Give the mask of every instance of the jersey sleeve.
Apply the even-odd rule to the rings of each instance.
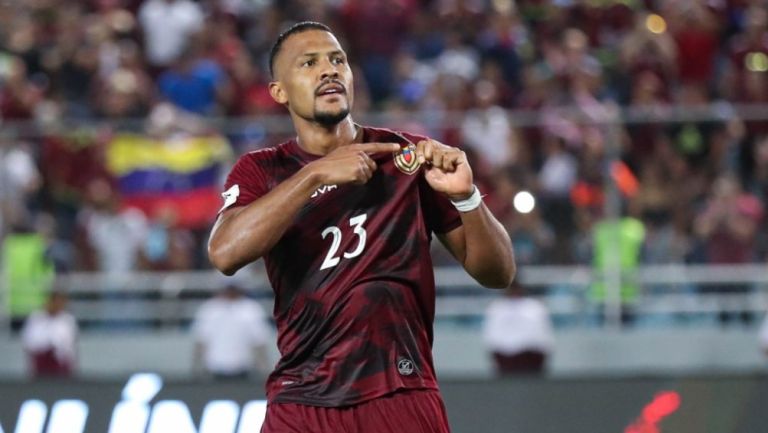
[[[432,232],[438,234],[442,234],[447,233],[462,225],[460,214],[447,197],[431,188],[424,177],[422,175],[419,186],[422,200],[421,204],[426,221],[427,228]]]
[[[225,190],[222,194],[223,204],[219,212],[223,212],[226,208],[245,206],[264,195],[268,192],[268,177],[261,164],[264,156],[257,153],[250,153],[242,156],[236,163],[230,172],[226,180],[224,188]]]

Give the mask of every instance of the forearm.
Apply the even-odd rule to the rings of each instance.
[[[212,231],[208,247],[209,257],[214,266],[229,276],[247,264],[256,260],[264,255],[276,244],[293,221],[300,210],[307,202],[312,194],[320,185],[318,178],[311,170],[302,169],[268,193],[247,206],[222,213]]]
[[[463,265],[467,272],[483,286],[497,288],[506,288],[512,281],[516,272],[513,249],[510,238],[504,227],[493,215],[483,203],[473,211],[461,213],[465,242],[465,248],[463,260]]]

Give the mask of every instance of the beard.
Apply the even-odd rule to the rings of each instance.
[[[314,115],[314,120],[318,123],[323,126],[333,126],[339,123],[347,117],[350,113],[349,108],[344,108],[336,112],[323,111],[319,111],[315,110]]]

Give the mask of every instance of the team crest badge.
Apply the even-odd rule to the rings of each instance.
[[[414,371],[414,364],[410,359],[404,358],[399,359],[397,364],[398,372],[402,375],[406,376],[411,375]]]
[[[394,152],[394,163],[399,170],[404,173],[410,175],[416,172],[420,165],[416,157],[416,148],[414,144],[410,143],[406,147],[402,147],[400,151]]]

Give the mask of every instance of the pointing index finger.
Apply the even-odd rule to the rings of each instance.
[[[357,150],[363,151],[370,155],[378,153],[389,152],[393,152],[397,151],[401,149],[401,145],[397,143],[386,143],[375,142],[371,143],[365,143],[357,144]]]

